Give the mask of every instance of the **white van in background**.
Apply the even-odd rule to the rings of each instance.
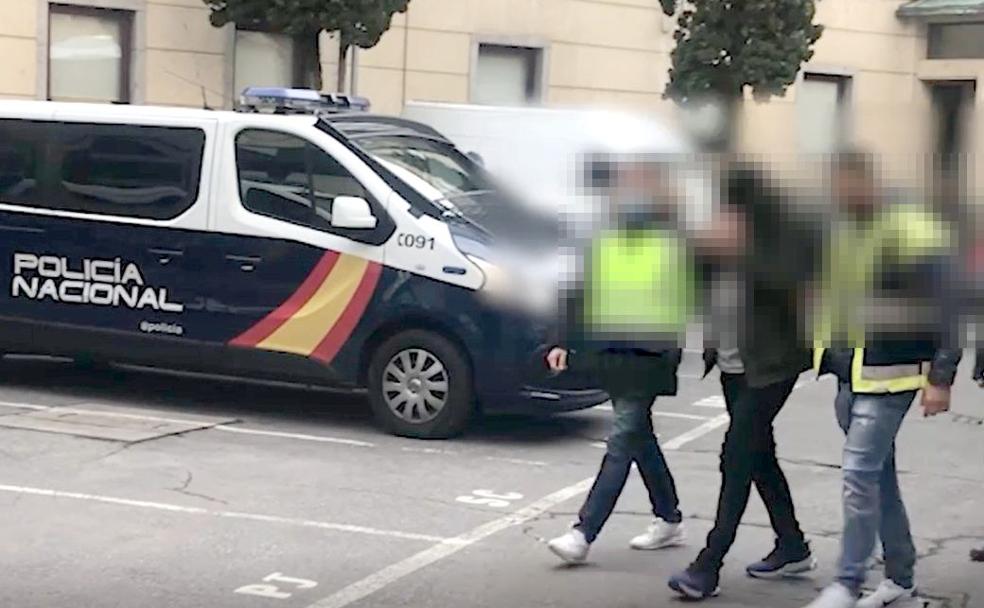
[[[597,155],[649,154],[686,155],[694,150],[685,133],[654,117],[612,110],[597,109],[505,107],[410,101],[404,108],[403,117],[431,126],[448,138],[460,149],[477,155],[488,170],[507,186],[516,191],[527,202],[546,212],[570,214],[591,213],[596,201],[587,200],[582,174],[591,172],[584,164],[587,159]],[[688,180],[688,197],[705,201],[711,198],[698,180]],[[687,206],[700,217],[706,205],[698,203]]]

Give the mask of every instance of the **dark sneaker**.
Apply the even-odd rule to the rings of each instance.
[[[693,600],[701,600],[716,596],[721,592],[718,585],[719,577],[717,572],[703,570],[691,565],[684,571],[674,575],[669,580],[669,587],[684,597]]]
[[[809,544],[805,545],[794,552],[777,547],[764,560],[751,564],[746,567],[747,574],[752,577],[762,579],[774,579],[799,576],[815,569],[817,564],[816,560],[812,555]]]

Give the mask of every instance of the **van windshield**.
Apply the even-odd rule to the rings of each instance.
[[[426,184],[439,194],[440,200],[436,202],[457,212],[498,236],[515,235],[516,227],[525,225],[535,230],[535,234],[525,235],[534,238],[544,238],[555,231],[554,223],[536,213],[501,188],[485,170],[449,143],[433,139],[403,135],[388,135],[359,138],[359,145],[380,162],[400,168]]]

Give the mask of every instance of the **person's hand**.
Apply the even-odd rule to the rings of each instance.
[[[927,385],[923,391],[921,404],[924,411],[924,417],[930,417],[945,412],[949,411],[950,407],[951,392],[949,387],[943,387],[931,385]]]
[[[705,253],[725,258],[739,255],[744,251],[746,240],[746,227],[743,216],[738,212],[730,210],[721,210],[713,221],[711,226],[698,237],[698,242],[701,248]]]
[[[560,347],[554,347],[549,352],[546,357],[547,364],[551,371],[559,373],[567,369],[568,350]]]

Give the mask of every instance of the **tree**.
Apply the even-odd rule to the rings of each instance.
[[[350,47],[370,48],[376,45],[390,27],[393,15],[406,11],[410,0],[202,0],[211,11],[210,22],[218,28],[233,22],[239,27],[290,34],[300,46],[297,56],[311,85],[320,90],[322,85],[318,39],[322,31],[337,33],[340,41],[340,50],[338,74],[338,91],[345,90],[345,63]]]
[[[676,46],[671,55],[672,67],[664,96],[681,103],[716,103],[723,115],[724,131],[716,144],[727,147],[732,143],[736,116],[746,87],[750,88],[757,99],[766,99],[773,95],[782,95],[795,80],[802,65],[812,57],[814,45],[823,32],[822,26],[813,23],[815,12],[815,0],[692,0],[679,3],[683,6],[674,35]],[[659,0],[666,15],[675,15],[679,0]]]

